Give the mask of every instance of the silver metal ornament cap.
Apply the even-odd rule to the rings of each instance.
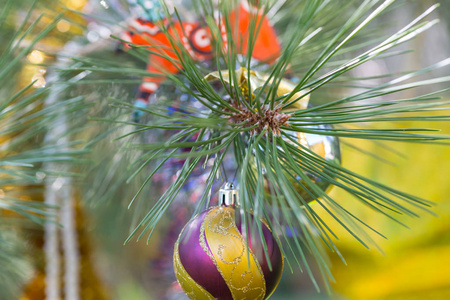
[[[238,191],[231,182],[226,182],[223,186],[219,191],[219,205],[222,206],[235,206],[239,204],[238,197]]]

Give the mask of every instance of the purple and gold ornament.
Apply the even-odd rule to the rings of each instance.
[[[258,235],[253,238],[249,233],[249,249],[243,235],[241,225],[236,224],[234,204],[236,203],[237,193],[232,184],[226,184],[224,188],[220,190],[219,200],[220,206],[210,208],[193,218],[182,231],[175,245],[174,256],[174,268],[177,279],[187,296],[192,299],[267,299],[276,288],[281,278],[283,267],[283,258],[275,238],[267,226],[263,225],[263,233],[267,246],[267,252],[272,268],[271,271]]]

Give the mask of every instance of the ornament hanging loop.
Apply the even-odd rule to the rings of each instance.
[[[233,183],[227,181],[219,191],[219,206],[231,206],[233,207],[239,204],[238,197],[238,190],[235,188]]]

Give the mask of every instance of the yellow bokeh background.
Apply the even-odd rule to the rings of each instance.
[[[405,192],[433,201],[437,204],[430,209],[439,216],[434,216],[426,212],[420,212],[420,218],[400,217],[401,221],[408,225],[408,229],[365,207],[361,207],[351,196],[337,189],[332,190],[332,195],[359,217],[375,229],[385,235],[387,239],[371,234],[384,253],[372,247],[369,251],[365,248],[323,213],[324,218],[335,225],[334,228],[341,239],[335,243],[347,261],[347,266],[332,252],[333,266],[332,270],[336,280],[333,289],[344,298],[353,300],[376,299],[402,300],[425,299],[441,300],[450,299],[450,175],[450,149],[442,145],[434,145],[392,142],[385,144],[397,153],[369,141],[355,141],[355,145],[394,163],[395,166],[384,163],[377,159],[344,146],[343,151],[343,164],[346,168]],[[446,122],[425,122],[413,123],[405,122],[394,126],[405,128],[440,128],[444,134],[450,132],[450,124]],[[383,127],[393,127],[393,124],[383,124]]]

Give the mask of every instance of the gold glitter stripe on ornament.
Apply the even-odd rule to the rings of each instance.
[[[209,254],[213,256],[213,260],[229,288],[234,299],[246,300],[255,299],[264,299],[266,290],[265,281],[261,268],[254,255],[246,246],[246,242],[238,230],[235,224],[235,213],[234,208],[224,207],[220,207],[212,210],[207,215],[202,226],[210,252]]]
[[[174,253],[174,269],[176,277],[181,286],[183,290],[190,299],[207,300],[214,300],[215,298],[208,292],[204,289],[196,282],[192,279],[184,268],[180,260],[178,249],[178,241],[175,246]]]

